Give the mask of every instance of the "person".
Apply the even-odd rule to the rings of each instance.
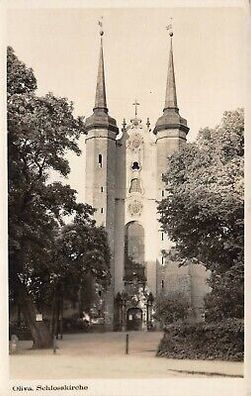
[[[82,318],[84,326],[85,327],[89,327],[90,325],[90,317],[88,313],[84,312],[83,311],[83,316]]]

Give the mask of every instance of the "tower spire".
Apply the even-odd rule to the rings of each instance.
[[[189,130],[186,119],[180,116],[178,107],[177,102],[177,98],[175,76],[174,70],[173,51],[172,41],[173,35],[172,22],[165,27],[169,31],[170,41],[170,48],[168,69],[167,78],[166,88],[165,103],[162,116],[158,118],[153,132],[157,135],[159,131],[167,137],[175,130],[179,133],[183,133],[184,140],[186,140],[186,135]]]
[[[98,22],[100,29],[99,33],[100,37],[100,47],[99,60],[97,80],[95,100],[95,106],[93,109],[93,113],[90,117],[86,118],[85,124],[85,128],[86,134],[91,136],[92,132],[98,129],[102,129],[108,133],[116,136],[119,132],[118,128],[116,124],[116,120],[109,115],[108,112],[106,97],[105,75],[104,66],[103,43],[103,37],[104,33],[103,28],[102,18]]]
[[[98,23],[100,27],[100,48],[99,63],[98,70],[97,83],[96,90],[95,103],[94,112],[97,111],[101,111],[107,113],[108,111],[106,99],[105,75],[104,69],[104,65],[103,44],[103,37],[104,33],[103,28],[102,21],[99,21]]]
[[[178,109],[177,104],[177,96],[176,89],[175,76],[174,69],[173,52],[172,39],[173,37],[172,20],[171,18],[171,23],[166,27],[169,31],[170,41],[170,47],[169,60],[167,78],[166,91],[164,112],[167,109]]]
[[[177,109],[177,95],[176,90],[175,75],[174,70],[173,53],[172,40],[172,36],[170,35],[171,37],[170,44],[169,63],[168,65],[167,82],[166,88],[165,105],[163,112],[167,109]]]

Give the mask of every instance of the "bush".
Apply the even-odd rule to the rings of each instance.
[[[22,320],[19,324],[15,321],[16,322],[11,322],[9,326],[9,340],[10,340],[12,335],[16,335],[17,336],[19,340],[31,340],[32,338],[30,330],[24,322]]]
[[[220,322],[192,324],[173,324],[166,327],[164,335],[160,342],[157,352],[157,356],[180,359],[198,359],[219,360],[242,361],[244,357],[244,321],[237,319],[228,319]]]
[[[190,306],[189,302],[186,298],[182,293],[176,292],[168,296],[164,295],[161,295],[156,299],[154,307],[155,312],[153,316],[156,320],[160,322],[160,323],[163,328],[171,323],[178,321],[183,321],[187,318]]]

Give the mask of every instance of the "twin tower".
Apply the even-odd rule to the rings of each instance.
[[[107,231],[112,256],[111,265],[112,282],[108,291],[98,290],[95,305],[98,309],[98,316],[103,318],[106,329],[133,330],[148,329],[154,326],[152,315],[154,300],[159,294],[167,294],[182,289],[191,299],[191,270],[181,270],[177,267],[169,266],[161,252],[172,248],[167,236],[161,230],[157,212],[157,202],[165,197],[165,185],[161,177],[166,173],[168,157],[186,143],[186,136],[189,130],[186,120],[180,116],[177,101],[172,44],[172,33],[170,33],[170,49],[164,109],[152,132],[149,121],[144,125],[137,115],[137,103],[135,103],[135,116],[128,125],[124,124],[120,134],[115,119],[109,115],[107,106],[103,48],[103,31],[100,35],[100,50],[95,105],[92,115],[86,119],[86,182],[85,201],[96,209],[95,218],[98,225],[103,225]]]

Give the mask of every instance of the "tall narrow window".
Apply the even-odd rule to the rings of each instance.
[[[101,213],[104,213],[104,208],[101,208]]]
[[[104,187],[102,185],[101,190],[101,192],[104,192]]]
[[[163,290],[164,286],[164,280],[161,280],[161,287]]]
[[[162,190],[162,197],[164,197],[164,190]]]
[[[163,266],[164,262],[164,257],[162,255],[161,259],[161,263]]]
[[[163,242],[164,238],[164,233],[162,231],[161,235],[161,239]]]
[[[98,164],[101,169],[103,166],[103,159],[102,154],[99,154],[98,157]]]

